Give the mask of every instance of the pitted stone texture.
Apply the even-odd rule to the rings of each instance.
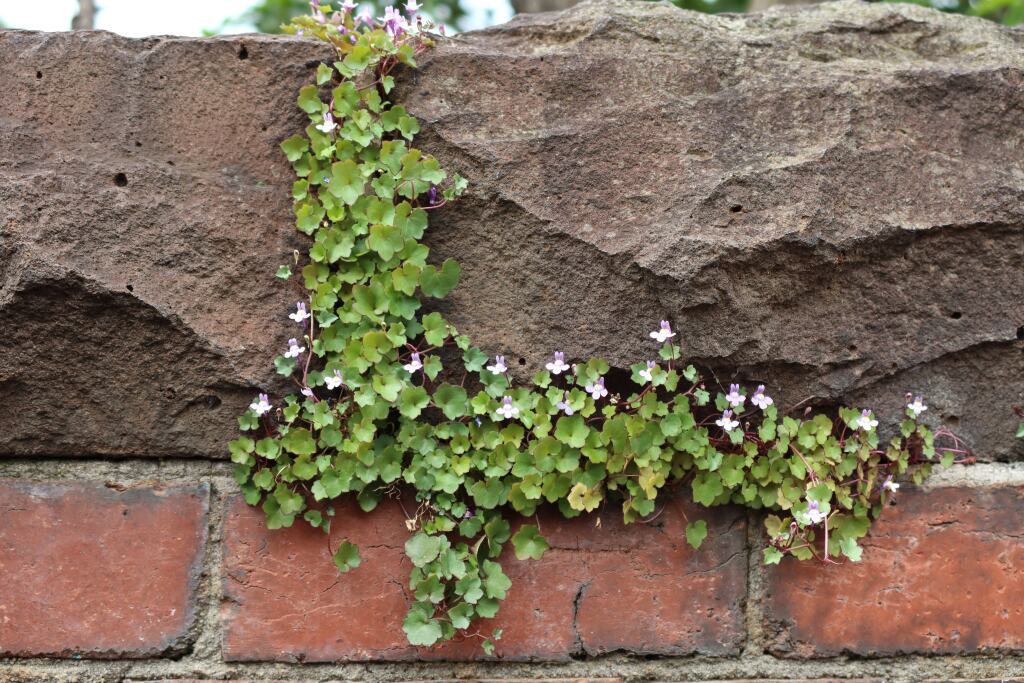
[[[781,405],[847,403],[873,407],[887,425],[898,419],[905,391],[926,393],[929,420],[957,429],[983,458],[1010,459],[1023,453],[1011,407],[1024,401],[1024,39],[1019,31],[910,6],[844,2],[750,16],[705,16],[658,3],[617,1],[584,3],[564,13],[522,16],[507,25],[446,40],[398,83],[397,97],[424,122],[419,144],[470,180],[468,197],[436,213],[427,237],[436,257],[460,259],[465,277],[444,309],[486,351],[524,360],[513,368],[531,375],[555,348],[575,358],[601,354],[621,368],[655,353],[646,334],[663,316],[673,320],[689,357],[728,379],[768,383]],[[304,125],[293,99],[326,52],[307,40],[264,37],[128,40],[101,33],[51,34],[2,32],[0,128],[0,319],[0,377],[0,402],[24,406],[16,415],[0,414],[0,453],[54,455],[214,455],[235,432],[234,418],[260,386],[275,389],[271,360],[296,329],[284,314],[301,293],[271,277],[301,241],[291,228],[289,168],[276,145]]]
[[[567,521],[556,514],[540,514],[541,531],[552,547],[541,560],[520,562],[508,550],[502,566],[514,583],[496,618],[478,623],[481,634],[504,629],[494,655],[506,660],[567,660],[574,656],[622,651],[649,655],[737,654],[744,638],[743,604],[746,592],[745,522],[739,510],[719,508],[711,512],[672,502],[655,523],[624,527],[614,511],[601,517],[602,529],[594,533],[595,515]],[[477,638],[417,649],[407,644],[401,625],[410,598],[407,589],[411,567],[402,549],[408,536],[401,507],[389,502],[368,515],[351,502],[337,507],[330,537],[303,524],[287,530],[267,531],[262,513],[237,500],[229,506],[225,527],[223,623],[225,658],[230,661],[368,661],[428,659],[474,659],[482,656]],[[346,538],[360,547],[361,567],[340,576],[331,560],[331,549]],[[710,535],[698,552],[686,545],[684,510],[691,517],[708,518]]]
[[[839,655],[882,656],[905,654],[969,654],[1024,651],[1024,573],[1020,569],[1024,562],[1024,488],[969,489],[951,488],[901,493],[863,541],[863,561],[835,566],[787,560],[768,572],[765,612],[771,652],[778,655],[798,658]]]
[[[208,486],[114,489],[102,485],[67,482],[43,483],[0,479],[0,576],[4,576],[0,597],[0,656],[30,657],[37,656],[112,658],[148,657],[184,651],[196,612],[197,590],[207,533]]]

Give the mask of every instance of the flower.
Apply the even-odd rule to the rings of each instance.
[[[355,17],[354,22],[356,26],[361,22],[365,23],[369,27],[373,27],[374,22],[371,11],[368,7]]]
[[[341,386],[343,382],[340,371],[335,369],[332,375],[328,375],[324,377],[325,384],[328,390],[334,390]]]
[[[764,385],[759,385],[751,399],[752,404],[764,411],[775,402],[772,398],[764,394],[765,389]]]
[[[298,323],[301,323],[310,318],[310,315],[307,310],[304,302],[298,302],[296,312],[289,314],[289,318]]]
[[[912,412],[914,417],[916,418],[923,412],[927,410],[927,406],[924,404],[921,396],[916,396],[913,402],[908,404],[907,405],[908,410]]]
[[[299,391],[302,395],[308,398],[313,398],[314,392],[308,387],[304,387]]]
[[[438,204],[439,196],[438,190],[436,186],[431,186],[427,194],[428,202],[430,206],[434,206]]]
[[[306,351],[305,347],[300,346],[298,342],[294,337],[288,340],[288,350],[283,354],[285,358],[297,358],[302,353]]]
[[[311,11],[314,17],[318,22],[322,23],[326,21],[326,18],[321,9],[317,0],[311,0],[310,5]]]
[[[864,431],[871,431],[878,425],[878,421],[872,417],[871,413],[868,409],[864,409],[857,421],[857,426]]]
[[[341,6],[342,11],[346,12],[351,14],[357,7],[356,3],[355,3],[350,0],[344,0]]]
[[[503,403],[498,409],[496,419],[502,419],[518,417],[519,413],[519,409],[513,405],[513,401],[512,397],[507,396],[503,398]]]
[[[353,34],[349,36],[349,42],[354,45],[358,42],[357,36]]]
[[[820,523],[826,519],[827,515],[821,511],[818,501],[810,500],[809,499],[808,504],[807,514],[811,524],[815,525]]]
[[[725,397],[726,399],[733,408],[742,407],[746,399],[740,392],[740,388],[738,384],[731,384],[729,393]]]
[[[507,367],[505,363],[505,357],[499,355],[495,357],[495,361],[493,365],[487,366],[487,370],[496,375],[504,373],[507,371]]]
[[[638,374],[646,382],[652,382],[652,371],[656,366],[655,361],[646,361],[647,365],[646,369],[640,370]]]
[[[564,396],[563,400],[557,403],[556,406],[558,409],[563,411],[568,416],[572,416],[574,413],[574,411],[569,403],[569,391],[564,392]]]
[[[415,15],[422,7],[416,0],[408,0],[405,6],[406,12],[411,15]]]
[[[268,412],[272,409],[272,405],[269,403],[267,394],[261,393],[254,402],[250,404],[249,408],[259,416],[261,416]]]
[[[423,365],[421,361],[420,354],[414,351],[411,356],[411,361],[407,364],[403,365],[403,367],[407,372],[412,373],[423,368]]]
[[[889,476],[882,485],[882,490],[887,490],[893,493],[896,493],[900,487],[900,484],[894,482],[892,476]]]
[[[571,367],[564,362],[564,353],[559,351],[554,353],[554,361],[546,364],[545,368],[553,374],[557,376]]]
[[[322,123],[315,126],[316,129],[326,134],[332,132],[337,126],[330,111],[329,111],[324,114]]]
[[[650,333],[649,336],[660,343],[663,343],[669,339],[674,337],[675,333],[671,329],[669,321],[665,320],[661,320],[659,329]]]
[[[601,375],[594,384],[586,384],[585,389],[592,397],[595,400],[608,396],[608,391],[605,385],[605,378]]]
[[[722,415],[722,417],[717,420],[715,424],[723,428],[727,433],[739,426],[739,422],[733,419],[733,412],[730,410],[725,410]]]
[[[396,38],[408,29],[408,23],[405,17],[397,10],[392,6],[385,7],[385,16],[380,19],[384,24],[384,29],[392,38]]]

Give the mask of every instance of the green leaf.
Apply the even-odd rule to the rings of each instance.
[[[563,416],[558,419],[555,431],[555,437],[560,441],[568,445],[573,448],[581,448],[585,445],[589,430],[583,418],[577,414],[572,416]]]
[[[289,452],[298,455],[311,455],[316,452],[316,445],[309,430],[304,428],[294,428],[289,430],[288,434],[281,439],[281,446]]]
[[[284,152],[289,162],[294,162],[301,158],[305,152],[309,149],[309,143],[308,139],[300,135],[294,135],[281,143],[281,148]]]
[[[317,87],[313,85],[308,85],[300,88],[297,104],[302,110],[310,114],[319,114],[323,109],[323,104],[319,97],[319,92]]]
[[[442,265],[440,270],[431,265],[425,266],[420,277],[420,283],[421,291],[427,296],[438,298],[444,298],[457,284],[462,270],[456,261],[448,258]]]
[[[341,544],[333,556],[334,562],[339,571],[344,573],[356,568],[360,565],[361,561],[359,551],[357,546],[347,541]]]
[[[365,185],[365,180],[356,161],[349,159],[343,161],[335,162],[331,167],[331,178],[327,188],[330,194],[340,199],[347,205],[352,205],[363,193]]]
[[[445,416],[451,421],[469,414],[469,407],[466,390],[460,387],[444,383],[439,386],[435,391],[433,398],[435,405],[442,410]]]
[[[442,635],[441,625],[437,620],[433,619],[421,608],[413,607],[406,616],[403,625],[403,630],[406,634],[409,643],[416,646],[431,646],[441,639]]]
[[[511,580],[504,574],[500,565],[492,560],[486,560],[481,564],[485,574],[483,582],[485,592],[488,597],[500,600],[505,598],[509,589],[512,585]]]
[[[764,560],[766,565],[774,564],[778,564],[781,560],[783,556],[783,553],[774,547],[766,547],[764,550]]]
[[[540,536],[538,528],[532,525],[524,525],[512,537],[512,543],[515,551],[515,555],[518,560],[532,559],[539,560],[550,546],[544,538]]]
[[[705,520],[698,520],[687,524],[685,535],[688,543],[697,550],[702,544],[707,535],[707,524]]]
[[[276,272],[275,277],[285,280],[292,276],[292,271],[288,265],[281,265]]]
[[[457,605],[448,611],[448,615],[453,627],[457,629],[465,629],[470,626],[472,617],[474,616],[474,609],[472,605],[464,602]]]
[[[405,552],[415,566],[422,567],[429,563],[438,557],[442,546],[442,537],[429,535],[423,532],[419,532],[409,539],[405,544]]]
[[[407,386],[401,391],[398,401],[398,408],[402,415],[410,419],[415,419],[421,414],[422,410],[429,402],[429,396],[424,388],[419,386]]]
[[[367,246],[377,252],[384,261],[388,261],[398,252],[402,250],[405,242],[405,238],[400,228],[383,224],[376,224],[371,227],[369,236],[367,240]]]

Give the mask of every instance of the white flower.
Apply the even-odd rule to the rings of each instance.
[[[663,319],[660,323],[659,329],[650,333],[649,336],[660,343],[663,343],[669,339],[674,337],[675,333],[671,329],[669,321]]]
[[[554,375],[558,375],[567,370],[571,367],[565,363],[565,357],[564,353],[559,351],[554,353],[554,361],[546,364],[545,368]]]
[[[872,431],[878,425],[878,421],[872,417],[871,412],[865,408],[857,421],[857,426],[864,431]]]
[[[639,371],[639,375],[645,382],[649,383],[653,381],[652,375],[652,371],[655,366],[655,361],[647,361],[647,367]]]
[[[739,384],[731,384],[729,393],[725,397],[728,403],[734,408],[742,407],[746,399],[740,392]]]
[[[519,409],[513,405],[513,401],[511,397],[505,396],[503,402],[497,410],[496,419],[500,420],[503,419],[518,417],[519,413]]]
[[[412,373],[423,368],[423,365],[421,361],[420,354],[414,351],[411,356],[411,361],[407,364],[403,365],[403,367],[407,372]]]
[[[605,380],[603,376],[598,378],[596,382],[592,384],[587,384],[584,389],[589,393],[595,401],[601,398],[608,396],[608,391],[605,385]]]
[[[268,412],[272,409],[272,405],[269,403],[267,394],[261,393],[254,402],[250,404],[249,408],[259,416],[261,416]]]
[[[759,385],[751,399],[752,404],[759,408],[763,411],[773,404],[773,399],[763,393],[765,389],[764,385]]]
[[[917,418],[922,413],[927,410],[927,406],[924,404],[921,396],[916,396],[913,402],[908,404],[907,405],[908,410],[913,413],[914,418]]]
[[[812,501],[808,501],[808,507],[807,514],[811,524],[815,525],[824,521],[828,516],[821,510],[817,501],[810,500]]]
[[[722,415],[722,417],[716,420],[716,424],[727,432],[730,432],[741,424],[736,420],[733,419],[733,412],[730,410],[725,410]]]
[[[570,396],[568,391],[565,391],[563,400],[557,403],[556,406],[558,409],[563,411],[568,416],[572,416],[574,413],[574,411],[569,403]]]
[[[328,390],[334,390],[341,386],[343,381],[339,370],[335,369],[332,375],[328,375],[324,377],[325,384]]]
[[[297,358],[302,353],[306,351],[305,347],[300,346],[298,342],[294,337],[288,340],[288,350],[283,355],[287,358]]]
[[[505,363],[505,357],[500,355],[495,357],[494,364],[487,366],[487,370],[496,375],[505,373],[507,371],[507,367]]]
[[[314,392],[309,387],[305,387],[300,390],[300,393],[307,398],[314,398]]]
[[[337,128],[337,124],[334,122],[332,114],[329,111],[324,114],[324,118],[322,123],[315,126],[317,130],[327,134],[331,132]]]
[[[882,490],[887,490],[893,493],[896,493],[900,487],[900,484],[894,482],[890,475],[882,485]]]
[[[296,312],[289,314],[289,318],[298,323],[302,323],[306,320],[310,318],[310,315],[306,308],[305,302],[298,302]]]

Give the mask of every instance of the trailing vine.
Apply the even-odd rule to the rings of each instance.
[[[715,391],[688,365],[670,320],[652,324],[651,357],[630,367],[628,389],[611,386],[608,363],[598,358],[573,362],[559,352],[525,384],[514,380],[502,356],[489,357],[436,312],[423,313],[421,298],[444,298],[457,284],[461,268],[452,260],[432,266],[422,239],[430,213],[461,195],[467,181],[442,169],[436,159],[410,145],[420,125],[403,107],[390,102],[397,67],[415,68],[418,55],[432,45],[429,23],[417,17],[417,3],[410,0],[405,14],[389,7],[381,20],[356,14],[350,1],[337,11],[314,2],[312,15],[295,19],[286,31],[321,39],[335,48],[338,61],[318,66],[315,83],[301,88],[297,103],[311,120],[304,132],[281,143],[297,177],[292,188],[297,229],[313,239],[299,274],[282,265],[277,277],[300,279],[307,295],[289,315],[297,330],[275,362],[277,371],[294,382],[298,392],[275,402],[261,393],[238,422],[245,435],[229,443],[236,477],[248,503],[261,506],[271,529],[291,526],[297,518],[329,532],[334,500],[351,495],[368,512],[386,498],[412,497],[405,550],[413,566],[408,587],[413,601],[402,626],[411,644],[427,646],[463,633],[479,638],[490,654],[501,631],[486,636],[470,630],[478,619],[494,617],[511,586],[499,560],[509,542],[517,559],[539,559],[549,547],[536,524],[524,523],[513,535],[509,515],[532,516],[542,504],[553,504],[568,518],[616,504],[628,523],[651,517],[674,490],[688,488],[695,502],[705,506],[732,504],[767,510],[764,562],[777,563],[783,557],[860,560],[859,541],[906,477],[920,483],[938,457],[947,465],[963,450],[950,433],[954,447],[936,450],[935,435],[918,421],[927,408],[920,397],[910,399],[897,435],[882,445],[872,411],[843,408],[833,415],[804,411],[798,418],[780,410],[763,386]],[[333,555],[340,572],[360,566],[359,548],[343,541]],[[690,520],[685,539],[696,549],[708,534],[705,520]]]

